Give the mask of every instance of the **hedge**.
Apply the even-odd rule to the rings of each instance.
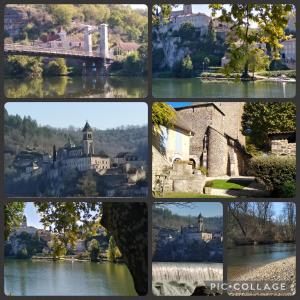
[[[264,184],[273,196],[287,197],[291,196],[289,191],[287,196],[287,185],[295,185],[296,177],[296,158],[291,156],[259,156],[251,159],[249,165],[249,175],[255,176],[258,181]]]

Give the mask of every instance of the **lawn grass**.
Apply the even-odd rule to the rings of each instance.
[[[170,192],[158,197],[155,198],[233,198],[229,196],[228,197],[224,196],[217,196],[205,194],[188,193],[178,192]]]
[[[215,180],[213,180],[206,183],[206,187],[209,187],[218,189],[235,190],[239,190],[243,189],[249,185],[252,181],[250,180],[237,180],[231,179],[227,180],[217,179]]]

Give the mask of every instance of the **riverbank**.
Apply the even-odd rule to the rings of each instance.
[[[279,281],[289,283],[291,288],[283,293],[281,292],[273,292],[272,296],[273,295],[291,295],[295,294],[296,284],[296,256],[291,257],[287,258],[276,261],[257,268],[254,268],[243,274],[239,276],[234,277],[230,280],[235,281],[257,281],[272,282]],[[264,294],[253,291],[252,292],[233,292],[229,294],[237,296],[239,295],[243,296],[248,295],[265,295]],[[270,293],[266,293],[266,295],[270,295]]]

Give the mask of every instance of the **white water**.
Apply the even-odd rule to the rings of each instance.
[[[205,281],[223,281],[223,264],[219,263],[179,263],[157,262],[153,262],[152,265],[152,286],[153,294],[157,296],[169,296],[173,295],[182,296],[190,296],[194,291],[197,286],[201,286],[205,285]]]

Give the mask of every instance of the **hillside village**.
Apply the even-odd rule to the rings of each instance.
[[[227,65],[230,60],[227,54],[228,48],[227,41],[229,37],[239,43],[236,37],[232,37],[231,25],[222,21],[217,17],[211,17],[201,12],[193,13],[193,5],[189,4],[184,4],[182,10],[172,10],[167,20],[163,20],[158,9],[156,12],[157,18],[161,21],[153,27],[152,35],[153,39],[153,72],[161,72],[171,70],[176,74],[177,64],[190,55],[194,67],[199,71],[207,71],[214,72],[217,71],[208,67],[223,67]],[[295,69],[296,57],[296,38],[295,15],[291,14],[289,18],[286,33],[290,35],[288,39],[280,41],[284,47],[280,50],[281,62],[288,69]],[[258,48],[263,49],[266,54],[269,55],[267,44],[261,43],[256,45]]]
[[[20,151],[15,157],[10,167],[14,168],[15,172],[13,176],[9,178],[8,188],[8,193],[14,193],[14,187],[18,185],[19,187],[18,193],[22,193],[22,187],[28,186],[27,193],[36,193],[39,195],[58,196],[62,194],[71,193],[70,196],[77,192],[84,192],[86,196],[97,196],[100,189],[101,191],[101,196],[109,197],[120,196],[128,197],[130,196],[134,197],[147,195],[147,186],[146,179],[147,165],[145,160],[137,153],[125,152],[121,152],[113,157],[109,157],[105,154],[97,154],[94,150],[94,141],[93,130],[87,121],[82,130],[82,140],[80,144],[76,145],[69,139],[63,147],[57,148],[54,144],[52,153],[42,152],[36,149],[28,148]],[[71,180],[75,186],[69,186]],[[78,191],[78,184],[81,186]]]
[[[192,220],[188,226],[181,225],[179,229],[171,227],[167,227],[162,224],[153,223],[153,231],[155,246],[153,253],[153,261],[212,261],[223,262],[223,237],[222,228],[215,225],[209,224],[213,228],[209,230],[206,223],[209,219],[202,216],[200,212],[194,223]],[[157,213],[154,210],[154,215]]]
[[[21,225],[13,230],[5,243],[5,256],[9,257],[28,258],[24,256],[26,253],[28,257],[36,256],[43,257],[47,258],[51,251],[50,246],[53,238],[53,234],[50,230],[44,229],[39,229],[33,226],[28,226],[27,221],[26,215],[23,215],[23,220]],[[81,257],[81,259],[85,257],[90,243],[92,239],[97,240],[101,249],[106,251],[108,247],[109,241],[109,237],[103,227],[99,227],[94,235],[88,238],[83,239],[79,239],[75,241],[75,245],[68,244],[67,250],[69,255],[73,255],[75,257]]]

